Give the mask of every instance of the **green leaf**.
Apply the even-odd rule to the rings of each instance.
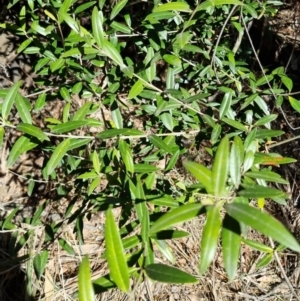
[[[244,175],[255,179],[261,179],[272,182],[284,184],[288,184],[289,182],[281,178],[280,175],[274,172],[267,170],[262,170],[258,171],[249,171]]]
[[[241,232],[240,228],[240,224],[234,219],[230,215],[226,214],[223,221],[222,234],[222,246],[223,260],[225,269],[228,276],[231,281],[233,280],[236,274],[238,266],[238,262],[240,253],[241,238],[240,233]]]
[[[293,87],[293,82],[289,77],[285,76],[281,76],[281,80],[282,82],[286,87],[289,91],[290,93]]]
[[[188,4],[185,2],[169,2],[156,7],[156,8],[153,9],[153,13],[159,12],[170,11],[176,11],[187,12],[191,12],[191,11]]]
[[[43,250],[40,254],[36,254],[33,260],[33,264],[36,275],[39,280],[43,273],[47,263],[49,253],[47,250]]]
[[[119,289],[125,292],[129,291],[129,274],[122,242],[118,228],[114,220],[114,217],[111,209],[108,209],[106,213],[105,234],[105,242],[107,255],[107,259],[110,272],[110,276],[113,282],[115,282]]]
[[[59,17],[65,22],[66,22],[71,29],[75,32],[79,34],[80,32],[79,24],[69,15],[66,13],[60,13]]]
[[[175,239],[179,239],[181,238],[190,236],[190,233],[188,232],[177,230],[165,230],[156,233],[150,236],[150,237],[158,240]]]
[[[196,283],[198,282],[197,278],[191,275],[176,268],[172,267],[162,264],[150,264],[145,267],[145,269],[147,276],[153,280],[161,282],[170,283],[176,283],[180,284],[187,283]]]
[[[103,20],[103,16],[102,11],[99,12],[96,6],[95,6],[92,13],[92,29],[93,35],[99,47],[102,48],[104,43],[104,33],[102,24]]]
[[[30,113],[31,104],[30,103],[28,100],[28,99],[23,98],[20,93],[17,93],[15,104],[18,112],[21,119],[24,123],[32,124],[32,119]]]
[[[177,150],[172,156],[169,161],[165,169],[165,172],[167,172],[171,170],[176,164],[178,160],[180,154],[180,150]]]
[[[31,124],[23,123],[21,123],[17,125],[16,129],[19,131],[23,132],[32,136],[38,139],[42,142],[45,140],[48,141],[50,140],[48,136],[39,128]]]
[[[96,173],[99,174],[100,172],[100,163],[98,154],[95,150],[92,154],[92,156],[93,168],[94,168]]]
[[[241,170],[243,157],[244,151],[243,143],[240,137],[239,136],[235,136],[231,149],[229,163],[229,172],[232,181],[235,186],[236,190],[239,186],[241,181]]]
[[[102,132],[97,135],[98,138],[101,139],[107,139],[116,137],[120,135],[125,136],[137,136],[144,135],[144,133],[142,131],[134,129],[129,129],[123,128],[125,129],[109,129]]]
[[[205,188],[208,194],[212,194],[213,193],[212,184],[213,179],[212,176],[212,171],[207,168],[206,167],[195,162],[188,161],[184,161],[183,164],[183,165],[199,182],[204,185]]]
[[[286,132],[279,130],[274,130],[262,129],[258,129],[256,133],[255,139],[264,139],[273,137],[277,137],[282,135]]]
[[[170,208],[177,208],[179,207],[179,203],[170,196],[168,195],[164,195],[164,196],[153,199],[150,200],[150,202],[158,206],[164,206]]]
[[[167,63],[171,65],[180,67],[182,64],[181,59],[174,55],[167,54],[163,56],[163,58]]]
[[[112,119],[116,128],[118,129],[122,129],[123,127],[123,118],[119,107],[116,101],[114,101],[111,106],[111,113]]]
[[[249,205],[236,203],[235,203],[225,205],[225,208],[229,215],[230,215],[235,219],[249,226],[265,235],[270,237],[277,241],[283,245],[297,252],[300,252],[300,245],[294,237],[285,227],[285,226],[273,217]]]
[[[213,195],[218,197],[221,196],[225,196],[227,195],[226,188],[226,184],[228,175],[229,159],[229,141],[228,137],[225,136],[221,141],[219,145],[215,156],[213,165],[212,170],[212,176],[211,176]]]
[[[270,122],[276,119],[278,115],[276,114],[271,114],[266,116],[265,116],[260,119],[256,122],[255,121],[254,126],[258,126],[265,125],[265,124]]]
[[[160,169],[155,166],[148,164],[134,164],[134,172],[137,173],[147,173],[159,171]]]
[[[160,150],[162,150],[168,153],[172,154],[170,147],[164,142],[161,138],[154,135],[150,135],[149,138],[150,142]]]
[[[125,6],[127,4],[128,0],[122,0],[116,4],[113,8],[111,12],[110,19],[111,20],[113,20]]]
[[[132,87],[130,90],[129,94],[128,95],[128,99],[132,99],[139,95],[143,90],[144,89],[143,82],[140,80],[138,80]]]
[[[119,149],[126,168],[126,171],[132,174],[134,173],[134,166],[133,157],[131,149],[127,143],[123,140],[120,140],[119,143]]]
[[[287,198],[288,196],[285,192],[278,190],[274,188],[261,186],[257,185],[252,186],[254,187],[248,187],[244,190],[239,191],[237,195],[249,198],[256,198],[254,199],[261,198],[276,198],[280,197]]]
[[[203,208],[202,204],[198,203],[194,203],[190,204],[187,204],[174,209],[164,214],[158,219],[156,220],[150,228],[150,234],[153,234],[162,230],[168,229],[169,228],[179,223],[181,223],[192,219],[200,214],[204,213],[204,211],[200,210]]]
[[[87,256],[85,256],[82,261],[79,267],[78,282],[79,297],[79,301],[94,301],[95,297],[94,290],[92,282],[89,261]]]
[[[164,112],[166,113],[162,113],[160,117],[165,127],[171,132],[173,131],[174,125],[172,114],[168,112]]]
[[[55,149],[52,155],[45,168],[45,174],[48,176],[53,172],[60,162],[61,160],[67,152],[70,145],[70,139],[65,139],[67,140],[62,141]]]
[[[242,237],[242,242],[254,249],[258,250],[259,251],[270,253],[273,252],[273,248],[272,248],[261,243],[256,241],[250,240],[243,238]]]
[[[204,274],[207,269],[213,260],[217,247],[218,240],[219,234],[221,227],[222,220],[220,212],[220,207],[222,207],[218,204],[214,206],[206,206],[207,214],[206,221],[203,229],[201,245],[201,258],[199,266],[199,270],[200,274]]]
[[[173,264],[175,264],[176,261],[174,256],[170,248],[166,242],[165,240],[155,240],[154,238],[154,241],[156,245],[159,250],[164,256],[167,260],[168,260]]]
[[[233,127],[241,131],[245,132],[247,131],[247,127],[241,123],[235,120],[225,117],[223,117],[222,120],[223,121]]]
[[[299,101],[294,98],[290,96],[288,98],[290,103],[294,110],[296,110],[299,114],[300,112],[300,101]]]
[[[267,254],[264,256],[257,262],[256,267],[258,269],[259,269],[267,265],[273,260],[274,256],[274,254],[272,253],[268,253],[270,254]]]
[[[75,121],[67,121],[69,122],[59,124],[52,127],[51,130],[54,133],[60,134],[62,133],[69,132],[78,128],[85,126],[87,123],[87,121],[81,120],[77,120]]]
[[[106,40],[104,40],[103,43],[102,48],[105,54],[110,58],[118,65],[123,68],[126,67],[120,54],[113,45],[113,44]]]
[[[65,239],[61,238],[58,239],[59,244],[63,250],[67,252],[67,253],[71,255],[75,255],[75,253],[72,247]]]
[[[222,119],[227,113],[231,106],[232,100],[232,92],[226,92],[221,103],[219,115],[219,119],[223,120]]]
[[[9,156],[7,162],[7,168],[10,168],[16,161],[20,156],[22,154],[31,149],[32,149],[38,145],[38,144],[31,142],[29,138],[25,136],[22,136],[18,138],[18,139],[15,143],[9,154]]]
[[[2,118],[5,119],[7,118],[11,110],[13,104],[16,98],[20,87],[22,83],[23,82],[19,81],[13,85],[8,91],[8,92],[3,101],[2,106]]]

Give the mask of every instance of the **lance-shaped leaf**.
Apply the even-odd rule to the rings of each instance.
[[[222,246],[223,260],[225,269],[228,276],[231,281],[233,280],[236,274],[238,266],[238,262],[240,250],[241,241],[240,228],[240,224],[233,218],[230,215],[226,214],[223,221],[222,234]]]
[[[246,204],[233,203],[225,205],[225,208],[229,215],[230,215],[235,219],[249,226],[265,235],[270,237],[277,241],[283,245],[297,252],[300,252],[300,246],[295,238],[285,227],[285,226],[273,217],[257,209]]]
[[[85,256],[81,263],[79,267],[78,283],[79,295],[79,301],[94,301],[95,299],[94,289],[92,284],[90,268],[89,261],[87,256]]]
[[[50,251],[45,250],[40,253],[41,254],[36,254],[34,258],[33,263],[34,269],[37,277],[39,280],[43,273],[47,263],[49,252]]]
[[[258,171],[249,171],[244,175],[255,179],[262,179],[267,181],[279,183],[284,184],[288,184],[288,181],[282,179],[280,175],[274,172],[267,170],[262,170]]]
[[[274,198],[281,197],[286,198],[287,196],[287,194],[285,192],[278,190],[274,188],[261,186],[259,185],[255,185],[251,187],[248,187],[245,189],[238,192],[238,195],[241,196],[249,198],[256,198],[254,199],[261,198]]]
[[[39,144],[31,142],[29,138],[24,136],[21,136],[15,143],[11,151],[10,152],[7,162],[7,168],[11,167],[16,161],[20,156],[22,154],[31,149],[32,149],[38,145]]]
[[[142,131],[134,129],[129,129],[123,128],[125,129],[109,129],[102,132],[97,135],[98,138],[101,139],[108,139],[116,137],[120,135],[127,136],[137,136],[144,135],[144,133]]]
[[[238,188],[240,184],[241,176],[241,167],[243,158],[244,150],[243,144],[241,139],[239,136],[235,136],[231,149],[230,155],[229,166],[229,171],[231,178],[232,181],[235,186],[235,188]]]
[[[214,257],[217,247],[218,239],[222,221],[220,211],[220,204],[215,206],[206,206],[207,211],[207,215],[205,224],[203,229],[201,245],[201,258],[199,266],[199,270],[200,274],[204,274],[207,269],[211,263]]]
[[[162,230],[168,229],[177,224],[190,220],[194,218],[200,214],[205,212],[204,210],[200,210],[203,208],[202,204],[198,203],[194,203],[190,204],[187,204],[180,207],[176,208],[171,211],[167,212],[154,222],[150,229],[150,234],[153,234]]]
[[[52,173],[59,164],[64,156],[67,152],[70,144],[70,139],[65,139],[67,140],[62,141],[55,149],[52,155],[45,168],[45,174],[48,176]]]
[[[92,13],[92,29],[93,35],[99,47],[102,48],[104,40],[104,33],[102,24],[103,20],[103,18],[102,11],[99,12],[96,6],[95,6]]]
[[[34,137],[41,141],[45,141],[43,140],[49,141],[49,139],[47,135],[39,128],[33,125],[25,123],[21,123],[17,125],[16,129],[19,131],[21,131]]]
[[[13,85],[9,90],[2,104],[2,118],[5,119],[7,118],[11,110],[13,104],[15,100],[19,89],[22,83],[23,82],[19,81]]]
[[[106,213],[105,234],[105,240],[107,259],[110,272],[110,277],[113,282],[117,285],[120,290],[127,292],[129,289],[129,277],[128,268],[126,260],[123,246],[118,228],[114,220],[114,217],[111,209],[108,209]]]
[[[150,142],[155,146],[159,148],[159,149],[171,154],[172,154],[170,147],[164,142],[161,138],[154,135],[150,135],[149,138]]]
[[[191,11],[188,4],[185,2],[169,2],[156,7],[156,8],[153,9],[153,13],[157,12],[174,11],[190,12]]]
[[[226,184],[228,175],[229,159],[229,141],[228,137],[224,137],[221,141],[219,145],[215,156],[213,165],[212,170],[212,183],[213,195],[216,196],[225,196],[226,194]]]
[[[172,267],[162,264],[151,264],[147,266],[146,266],[145,270],[148,277],[156,281],[168,283],[195,283],[197,282],[197,278],[187,273],[182,271],[177,268]]]
[[[87,121],[81,120],[77,120],[75,121],[71,121],[64,123],[59,124],[52,127],[51,130],[54,133],[60,134],[62,133],[69,132],[76,129],[81,127],[87,125]]]
[[[103,43],[102,48],[105,54],[110,58],[118,65],[121,67],[126,67],[120,54],[116,49],[113,44],[106,40],[104,40]]]
[[[119,13],[124,7],[127,4],[128,0],[122,0],[116,4],[113,8],[111,12],[110,19],[111,20],[113,20]]]
[[[140,94],[143,90],[144,89],[143,82],[140,80],[138,80],[132,87],[130,90],[130,91],[128,95],[128,99],[130,99],[134,98]]]
[[[204,186],[208,194],[212,194],[213,190],[212,189],[212,171],[207,168],[204,166],[194,162],[188,161],[184,161],[183,164],[184,167]]]
[[[32,123],[32,119],[30,113],[31,104],[30,103],[28,99],[21,97],[23,96],[19,93],[17,93],[15,104],[20,117],[23,122],[26,123],[30,124]]]
[[[131,150],[131,149],[127,143],[124,140],[120,140],[119,143],[119,148],[121,155],[122,158],[126,168],[126,171],[132,174],[134,171],[134,167],[133,156]]]

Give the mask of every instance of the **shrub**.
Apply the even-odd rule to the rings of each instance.
[[[268,142],[282,135],[282,131],[273,129],[271,125],[276,118],[268,99],[275,96],[277,109],[282,105],[282,94],[292,91],[292,82],[281,67],[271,70],[250,70],[248,57],[254,58],[253,48],[249,47],[247,26],[257,18],[273,14],[279,1],[247,1],[227,0],[204,1],[199,4],[183,2],[131,2],[123,0],[112,5],[104,0],[87,2],[66,0],[47,3],[37,0],[26,2],[11,1],[8,8],[19,12],[16,24],[6,22],[0,25],[20,38],[18,53],[25,53],[33,62],[34,85],[31,92],[38,97],[32,99],[21,92],[22,80],[1,91],[1,139],[12,129],[17,137],[8,155],[7,168],[14,166],[22,154],[36,150],[44,152],[43,180],[55,185],[58,195],[69,195],[72,199],[64,218],[70,222],[76,221],[75,229],[79,241],[83,241],[83,218],[92,211],[105,211],[105,255],[110,273],[93,282],[104,291],[116,286],[123,291],[129,291],[129,277],[147,276],[154,280],[178,283],[197,283],[196,277],[174,267],[155,263],[154,243],[169,261],[172,255],[164,240],[185,237],[188,233],[176,230],[175,226],[203,214],[206,218],[202,236],[199,272],[203,275],[213,261],[219,238],[221,239],[224,267],[230,280],[236,276],[241,242],[267,253],[261,265],[269,263],[274,253],[287,247],[295,251],[300,251],[299,243],[281,223],[264,211],[266,198],[284,205],[288,194],[272,187],[271,183],[288,184],[271,167],[296,161],[264,150]],[[171,174],[192,145],[197,146],[200,158],[199,163],[184,159],[182,164],[195,180],[172,179]],[[79,272],[79,294],[84,301],[93,295],[86,258]],[[280,245],[273,248],[247,239],[248,226],[277,241]],[[54,98],[58,98],[63,106],[58,118],[44,116],[43,109]],[[34,258],[36,274],[40,278],[47,261],[48,253],[46,249]],[[46,226],[47,234],[44,245],[55,240],[61,223],[54,222]],[[13,219],[16,209],[2,223],[2,229],[16,229]],[[42,205],[27,223],[34,225],[41,223]],[[117,223],[112,210],[120,206],[122,219]],[[60,237],[59,242],[64,249],[72,254],[72,247]],[[72,214],[72,205],[80,197],[83,205]],[[35,179],[29,179],[28,194],[34,190]],[[44,125],[40,126],[35,119],[36,114],[41,114]],[[297,109],[298,101],[291,98],[292,105]]]

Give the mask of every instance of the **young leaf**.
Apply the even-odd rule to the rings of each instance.
[[[127,292],[129,289],[129,277],[128,268],[122,243],[119,231],[115,222],[113,214],[111,209],[108,209],[106,213],[105,234],[105,242],[107,255],[107,259],[110,272],[110,277],[122,291]]]
[[[11,110],[13,104],[15,100],[18,93],[18,91],[22,83],[23,82],[19,81],[13,85],[9,90],[3,101],[2,106],[2,118],[5,119],[7,118]]]
[[[296,110],[299,114],[300,112],[300,101],[299,101],[294,98],[290,96],[288,98],[290,103],[294,110]]]
[[[173,264],[175,264],[176,261],[174,256],[170,248],[166,242],[164,241],[166,240],[155,240],[154,238],[154,241],[156,244],[161,253],[165,256],[164,257],[168,260]]]
[[[200,262],[199,269],[200,274],[204,274],[207,269],[211,263],[214,257],[217,247],[218,239],[222,221],[220,213],[220,205],[213,206],[206,206],[207,211],[207,215],[205,224],[203,229],[201,245],[201,258]]]
[[[225,208],[229,215],[230,215],[235,219],[249,226],[265,235],[270,237],[277,241],[283,245],[297,252],[300,252],[300,245],[294,237],[285,227],[285,226],[273,217],[249,205],[245,204],[235,203],[225,205]]]
[[[38,139],[42,142],[45,141],[43,140],[49,141],[49,137],[44,133],[43,133],[41,129],[33,125],[24,123],[21,123],[17,125],[16,129],[19,131],[23,132],[32,136]]]
[[[146,266],[145,270],[148,277],[156,281],[168,283],[176,283],[180,284],[187,283],[197,283],[197,278],[191,275],[176,268],[172,267],[162,264],[152,264],[147,266]]]
[[[56,167],[57,167],[61,160],[67,152],[70,144],[70,139],[65,139],[67,140],[62,141],[55,149],[52,155],[45,168],[45,174],[48,176],[53,172]]]
[[[202,204],[198,203],[194,203],[190,204],[186,204],[163,214],[160,218],[156,220],[150,228],[150,234],[153,234],[162,230],[164,230],[170,228],[175,225],[192,219],[200,214],[204,213],[204,211],[200,209],[204,208],[203,207]]]
[[[207,168],[206,167],[195,162],[185,161],[184,160],[183,165],[199,182],[204,185],[205,188],[208,194],[212,194],[212,182],[213,180],[212,175],[212,171]]]
[[[79,267],[78,283],[79,297],[79,301],[94,301],[95,299],[94,289],[92,284],[90,268],[89,261],[87,256],[85,256],[82,261]]]
[[[238,266],[239,252],[240,254],[241,237],[240,232],[241,234],[240,224],[234,219],[230,215],[226,214],[223,221],[222,234],[222,246],[223,260],[225,269],[228,276],[231,281],[233,280],[236,274]]]
[[[256,268],[259,269],[267,265],[272,261],[274,257],[274,253],[268,253],[259,260],[256,265]]]
[[[273,248],[272,248],[261,243],[256,241],[245,239],[243,237],[242,242],[244,243],[252,248],[260,251],[269,253],[273,252]]]

